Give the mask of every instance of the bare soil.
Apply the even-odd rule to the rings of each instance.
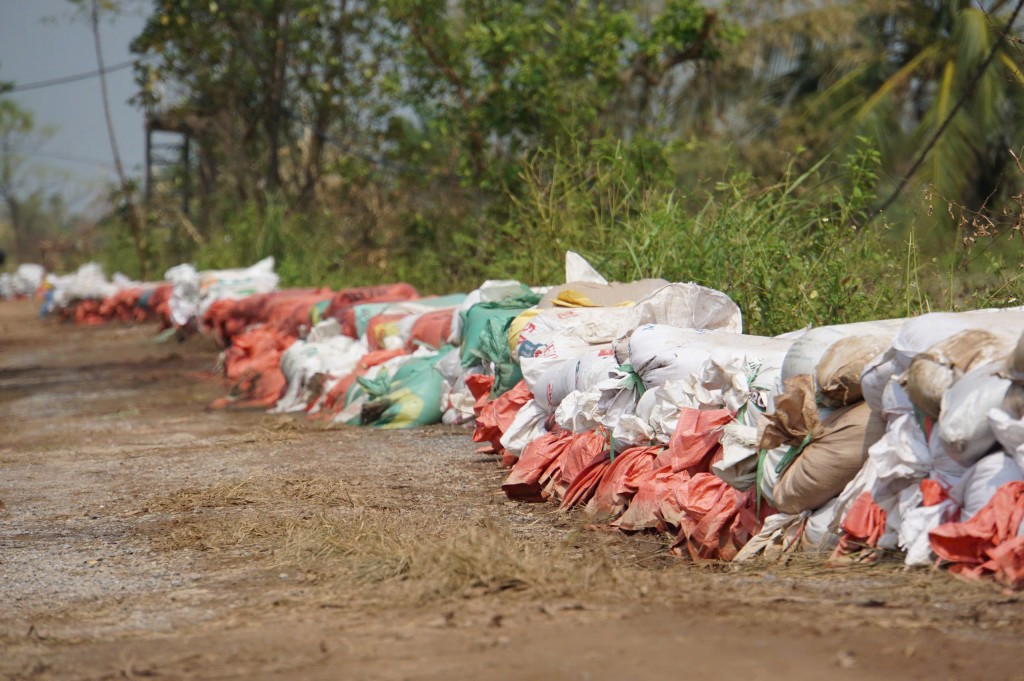
[[[650,534],[631,537],[586,527],[582,518],[542,505],[508,503],[498,490],[504,473],[492,458],[478,454],[466,431],[441,428],[389,431],[326,426],[303,418],[205,409],[224,389],[211,373],[217,352],[205,338],[157,344],[151,327],[112,326],[83,328],[37,320],[30,303],[0,303],[0,677],[10,679],[619,679],[648,678],[1024,680],[1024,599],[989,583],[963,583],[940,571],[905,572],[897,561],[842,569],[826,568],[819,558],[801,558],[784,565],[696,564],[668,556],[666,538]]]

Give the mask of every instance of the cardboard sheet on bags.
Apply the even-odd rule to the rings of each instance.
[[[645,279],[633,282],[625,283],[614,282],[607,284],[584,282],[568,282],[562,285],[552,287],[541,299],[537,307],[543,309],[564,306],[564,302],[571,297],[563,295],[570,292],[576,300],[586,300],[585,307],[614,307],[624,303],[635,303],[670,283],[661,279]],[[557,302],[561,295],[563,299],[563,305]]]

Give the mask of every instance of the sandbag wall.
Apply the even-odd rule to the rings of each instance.
[[[513,281],[487,281],[469,294],[423,297],[408,284],[342,289],[278,289],[272,259],[243,270],[198,272],[186,265],[168,271],[164,285],[101,282],[92,268],[53,283],[53,307],[86,323],[95,318],[144,321],[152,309],[164,324],[208,334],[225,349],[219,364],[231,392],[214,406],[255,406],[342,423],[390,428],[444,423],[474,426],[473,439],[510,469],[502,489],[514,500],[555,502],[627,532],[656,531],[671,533],[673,551],[699,559],[778,559],[799,551],[824,553],[836,560],[870,560],[898,552],[910,567],[946,564],[964,576],[992,575],[1015,588],[1024,581],[1024,348],[1024,310],[988,310],[806,329],[772,338],[743,335],[741,311],[727,295],[695,284],[649,280],[609,284],[577,255],[569,253],[564,284],[537,290]]]

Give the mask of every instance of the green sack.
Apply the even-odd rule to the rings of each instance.
[[[442,415],[441,403],[443,376],[435,369],[436,365],[451,348],[444,348],[436,356],[411,358],[396,371],[394,377],[389,379],[360,382],[369,399],[363,406],[360,418],[361,424],[390,429],[414,427],[440,423]]]
[[[495,370],[495,380],[491,393],[493,398],[513,388],[522,377],[519,365],[513,362],[507,339],[509,326],[514,319],[525,310],[534,307],[540,300],[542,295],[531,293],[515,298],[507,298],[500,301],[481,303],[473,306],[462,315],[462,343],[460,355],[462,366],[466,368],[486,362],[493,363]]]

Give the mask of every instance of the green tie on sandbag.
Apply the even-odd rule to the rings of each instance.
[[[525,310],[535,306],[543,296],[532,293],[527,293],[519,297],[476,304],[462,315],[463,341],[460,354],[462,366],[467,368],[481,362],[493,362],[495,374],[491,395],[495,397],[511,389],[522,377],[519,365],[513,362],[507,341],[508,329],[513,320]]]

